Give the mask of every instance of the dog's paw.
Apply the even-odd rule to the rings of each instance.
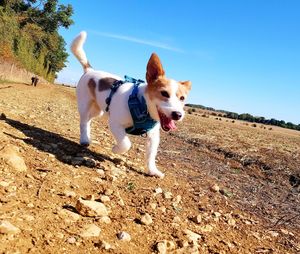
[[[130,148],[130,145],[129,147],[127,146],[123,146],[115,145],[114,147],[113,145],[112,151],[113,153],[120,154],[126,153]]]
[[[129,139],[125,140],[123,140],[123,141],[117,144],[112,148],[112,152],[118,154],[122,154],[127,152],[131,147],[131,143]]]
[[[154,176],[159,178],[162,179],[165,177],[165,174],[164,174],[158,170],[154,171],[150,171],[149,174],[150,176]]]

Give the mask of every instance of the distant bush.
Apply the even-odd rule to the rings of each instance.
[[[250,125],[253,127],[257,127],[257,125],[255,124]]]
[[[216,116],[225,117],[236,120],[240,120],[255,123],[259,123],[265,125],[269,125],[280,126],[280,127],[292,129],[300,131],[300,124],[297,125],[290,122],[286,122],[283,120],[277,120],[273,118],[269,119],[267,119],[264,117],[258,116],[254,116],[248,113],[239,114],[234,112],[231,112],[223,110],[217,110],[213,108],[202,106],[204,105],[189,104],[185,104],[188,106],[195,108],[201,108],[199,109],[214,111],[210,113],[212,116]],[[222,114],[220,113],[218,112],[222,112]]]

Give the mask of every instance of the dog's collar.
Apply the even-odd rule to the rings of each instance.
[[[133,135],[144,135],[156,125],[157,121],[153,120],[150,115],[147,108],[146,102],[144,97],[138,98],[138,89],[140,84],[145,82],[140,79],[136,79],[126,76],[125,75],[124,80],[118,80],[113,83],[109,96],[106,100],[107,105],[106,110],[108,113],[111,100],[113,95],[122,84],[127,83],[133,83],[134,85],[132,92],[128,100],[128,105],[131,115],[133,122],[133,126],[125,129],[126,133]]]

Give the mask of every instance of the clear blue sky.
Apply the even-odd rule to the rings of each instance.
[[[121,0],[111,1],[98,0],[80,1],[61,1],[62,4],[71,3],[74,8],[74,25],[67,30],[63,29],[59,32],[66,39],[68,50],[71,41],[82,30],[89,32],[85,48],[89,60],[94,68],[103,70],[121,75],[127,74],[138,78],[144,78],[146,65],[152,52],[156,52],[162,60],[167,76],[180,80],[191,80],[193,84],[188,102],[241,113],[249,113],[259,116],[300,123],[300,1],[285,0],[212,0],[208,1],[194,0],[153,0],[149,1],[133,0],[125,1]],[[75,83],[82,74],[82,70],[77,60],[70,54],[68,66],[58,75],[58,81],[66,83]]]

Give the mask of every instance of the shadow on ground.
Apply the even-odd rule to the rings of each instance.
[[[100,163],[106,160],[117,164],[121,161],[118,159],[113,159],[106,155],[98,153],[92,151],[86,147],[82,146],[75,142],[65,138],[58,134],[42,129],[38,127],[29,125],[16,120],[10,119],[5,117],[3,120],[12,127],[24,133],[28,138],[20,138],[10,134],[5,132],[5,134],[15,139],[22,139],[25,143],[34,147],[41,151],[46,152],[52,154],[60,161],[67,164],[76,165],[83,165],[92,168],[98,167]],[[132,167],[127,168],[141,175],[146,175],[146,174]],[[81,158],[84,157],[85,159]]]

